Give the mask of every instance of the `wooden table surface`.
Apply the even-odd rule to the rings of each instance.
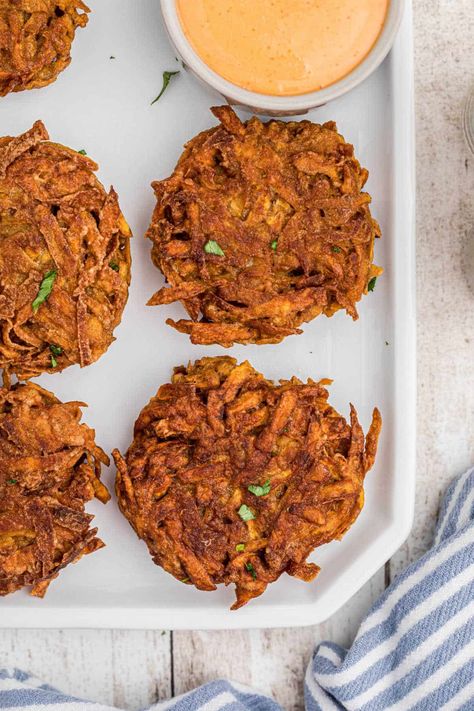
[[[450,478],[474,463],[474,293],[470,290],[464,269],[466,244],[474,239],[474,159],[464,143],[461,122],[462,105],[470,87],[474,89],[474,0],[414,0],[417,146],[418,437],[418,484],[415,522],[410,538],[399,551],[342,610],[321,626],[290,630],[195,632],[88,630],[0,631],[0,666],[16,666],[26,669],[68,693],[128,709],[138,709],[154,701],[165,699],[216,677],[229,677],[272,694],[287,711],[303,709],[302,688],[303,673],[315,644],[326,638],[349,646],[364,613],[397,571],[424,552],[430,543],[441,492]]]

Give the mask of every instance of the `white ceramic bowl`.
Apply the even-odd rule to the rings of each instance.
[[[403,14],[404,0],[391,0],[385,23],[381,33],[372,49],[364,60],[347,75],[340,80],[323,89],[308,93],[290,96],[274,96],[246,90],[228,81],[208,67],[192,47],[183,30],[179,19],[175,0],[161,0],[161,8],[165,26],[174,49],[187,68],[203,82],[222,96],[230,104],[244,107],[254,112],[272,115],[286,115],[301,114],[311,109],[324,104],[348,92],[364,80],[378,67],[390,50],[394,40]]]

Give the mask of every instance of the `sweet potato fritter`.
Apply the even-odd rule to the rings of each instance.
[[[83,27],[87,24],[89,8],[80,0],[0,0],[0,97],[12,92],[42,87],[55,81],[57,77],[71,62],[70,51],[77,27]]]
[[[179,331],[189,334],[193,343],[230,346],[234,343],[277,343],[290,334],[300,333],[299,326],[323,313],[329,317],[343,307],[354,320],[358,317],[355,305],[367,291],[369,281],[383,271],[372,264],[375,237],[381,236],[379,228],[369,211],[370,195],[361,191],[369,174],[354,157],[353,148],[337,132],[335,122],[319,125],[306,121],[285,123],[273,120],[265,124],[255,117],[242,124],[230,106],[211,109],[222,124],[196,136],[187,145],[171,177],[153,184],[157,202],[147,235],[153,242],[152,259],[171,285],[156,292],[148,304],[153,305],[182,301],[191,319],[166,322]]]
[[[121,213],[115,191],[106,192],[94,174],[98,167],[90,158],[64,146],[49,142],[45,126],[39,120],[28,132],[16,138],[0,138],[0,366],[22,379],[37,375],[44,371],[57,372],[74,363],[86,366],[99,358],[113,341],[113,331],[119,323],[127,300],[130,277],[130,230]]]
[[[40,597],[44,595],[51,580],[57,577],[61,569],[85,555],[101,548],[104,544],[96,535],[98,529],[89,527],[93,516],[84,513],[84,503],[95,497],[104,503],[110,498],[107,490],[100,480],[101,462],[108,465],[108,457],[95,443],[93,430],[81,423],[81,402],[62,403],[51,393],[32,383],[14,385],[11,389],[0,388],[0,595],[6,595],[25,586],[32,586],[31,594]]]
[[[320,569],[305,560],[314,548],[342,536],[357,517],[363,505],[363,480],[374,461],[381,424],[380,414],[376,408],[366,440],[352,405],[350,425],[328,403],[327,380],[303,383],[294,377],[277,385],[267,380],[247,362],[237,365],[232,357],[203,358],[190,366],[175,368],[172,383],[163,385],[142,411],[135,425],[134,439],[124,459],[116,449],[113,453],[117,468],[116,490],[120,507],[140,538],[146,542],[154,562],[182,581],[204,590],[214,590],[219,583],[236,585],[236,609],[261,593],[284,572],[310,582]]]

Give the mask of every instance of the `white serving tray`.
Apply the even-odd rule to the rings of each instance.
[[[322,317],[305,326],[304,333],[278,345],[223,348],[195,346],[164,323],[167,316],[180,317],[183,313],[181,305],[147,308],[145,302],[164,281],[149,259],[150,244],[143,238],[155,201],[149,182],[170,174],[186,140],[216,122],[207,109],[219,101],[182,70],[157,104],[149,105],[160,89],[162,71],[179,68],[162,27],[158,0],[101,0],[95,3],[88,27],[77,33],[71,65],[51,87],[0,98],[0,135],[21,133],[41,117],[54,140],[85,151],[101,164],[99,176],[106,186],[113,184],[134,234],[132,284],[123,322],[116,332],[117,340],[99,362],[81,371],[75,366],[61,374],[43,376],[37,381],[63,399],[89,402],[84,419],[96,429],[97,442],[109,453],[116,445],[124,452],[129,444],[136,415],[161,384],[169,380],[173,366],[206,355],[229,353],[239,359],[247,359],[268,377],[332,377],[331,404],[347,415],[349,400],[356,405],[365,430],[369,426],[372,406],[379,405],[384,421],[377,462],[367,478],[365,508],[342,542],[334,542],[315,551],[312,557],[323,569],[314,583],[308,584],[284,575],[261,596],[236,613],[228,610],[235,594],[230,586],[209,594],[179,583],[151,562],[145,544],[140,542],[112,500],[106,507],[95,501],[88,506],[108,547],[63,570],[42,601],[22,592],[0,599],[0,627],[213,628],[272,627],[321,623],[337,610],[383,565],[408,536],[413,516],[415,467],[415,374],[414,177],[412,31],[410,2],[393,51],[374,75],[350,94],[307,115],[314,121],[336,120],[340,131],[356,148],[356,155],[371,172],[367,188],[373,197],[372,211],[382,226],[383,238],[376,244],[376,262],[386,268],[376,287],[359,305],[360,321],[354,322],[341,311],[332,320]],[[104,481],[113,489],[114,467],[104,472]]]

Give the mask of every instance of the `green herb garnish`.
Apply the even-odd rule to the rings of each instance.
[[[82,149],[76,152],[80,153],[79,154],[84,156],[87,155],[87,151],[86,153],[85,149]]]
[[[207,254],[211,254],[219,256],[225,256],[224,252],[218,243],[214,240],[208,240],[204,246],[204,250]]]
[[[56,359],[56,355],[57,356],[61,355],[63,351],[62,347],[54,344],[50,344],[49,349],[50,347],[51,355],[51,364],[52,368],[56,368],[58,364]]]
[[[245,544],[241,543],[239,545],[238,543],[235,547],[236,552],[243,552],[245,549]]]
[[[278,240],[276,239],[272,241],[270,245],[271,249],[274,249],[272,250],[276,251],[278,244]]]
[[[238,511],[238,514],[243,521],[249,521],[255,519],[255,515],[252,511],[247,505],[243,504],[242,504]]]
[[[377,279],[377,277],[373,276],[368,283],[368,291],[370,292],[374,291],[375,286]]]
[[[182,584],[183,583],[185,583],[189,582],[190,578],[189,580],[189,577],[188,577],[181,579]]]
[[[158,101],[161,97],[165,91],[169,84],[172,77],[179,74],[181,72],[178,70],[176,71],[163,71],[163,83],[162,88],[160,92],[156,98],[151,102],[151,106]]]
[[[336,253],[340,253],[342,251],[341,248],[337,247],[338,246],[333,246],[332,248],[332,252]]]
[[[5,482],[9,485],[13,485],[18,483],[18,480],[11,478],[13,479],[9,479]]]
[[[117,272],[119,271],[119,265],[115,262],[111,261],[109,264],[109,267],[113,270]]]
[[[248,562],[245,565],[246,570],[250,573],[253,579],[255,580],[257,579],[257,575],[255,570],[252,564]]]
[[[34,313],[36,313],[41,305],[46,301],[52,291],[53,285],[57,275],[57,271],[53,270],[45,275],[42,281],[37,295],[35,299],[32,304],[32,308]]]
[[[271,487],[270,480],[267,480],[262,486],[258,485],[250,485],[246,488],[257,497],[268,495],[270,493]]]

